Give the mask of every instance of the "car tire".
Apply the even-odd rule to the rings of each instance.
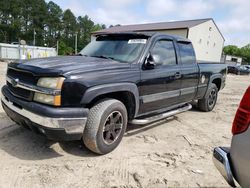
[[[107,99],[100,101],[91,108],[89,114],[86,125],[83,135],[83,141],[86,147],[92,151],[98,154],[106,154],[112,151],[119,145],[126,130],[127,124],[127,112],[126,108],[124,104],[118,100],[114,99]]]
[[[218,93],[218,89],[216,85],[212,83],[209,86],[208,90],[206,94],[203,99],[198,100],[198,108],[202,111],[207,112],[212,111],[216,104],[217,100]]]

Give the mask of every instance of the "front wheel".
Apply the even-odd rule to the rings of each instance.
[[[123,103],[117,100],[113,99],[107,99],[99,102],[91,108],[83,135],[83,139],[85,146],[95,153],[101,154],[105,154],[110,152],[116,148],[119,145],[126,130],[127,124],[127,112],[126,108]]]
[[[218,89],[216,85],[212,83],[209,87],[206,95],[202,99],[198,100],[198,108],[203,111],[208,112],[208,111],[212,111],[216,104],[217,100],[218,93]]]

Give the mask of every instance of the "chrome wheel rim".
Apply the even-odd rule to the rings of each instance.
[[[123,118],[122,114],[118,111],[114,111],[108,116],[105,122],[103,129],[103,140],[105,144],[109,145],[114,143],[119,137],[121,133],[123,125]]]
[[[216,90],[214,89],[212,89],[209,95],[208,100],[208,105],[209,107],[213,107],[215,103],[217,95]]]

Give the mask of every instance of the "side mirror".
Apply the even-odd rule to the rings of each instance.
[[[149,53],[149,54],[146,59],[145,66],[146,69],[154,69],[154,68],[157,64],[161,64],[159,63],[160,57],[159,56],[155,54]]]

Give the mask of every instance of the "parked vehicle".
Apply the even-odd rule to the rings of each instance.
[[[230,186],[235,187],[235,180],[243,187],[250,187],[250,175],[249,171],[250,163],[250,145],[249,147],[250,139],[250,131],[249,127],[250,123],[250,85],[242,99],[239,107],[236,113],[233,124],[232,130],[233,138],[232,136],[231,148],[227,147],[217,147],[214,149],[213,158],[214,163],[217,168]]]
[[[249,67],[244,65],[238,66],[233,66],[229,65],[228,68],[228,73],[230,73],[240,75],[246,75],[250,74],[250,69]]]
[[[201,64],[196,63],[195,53],[191,42],[187,39],[156,33],[152,34],[146,33],[117,33],[109,34],[105,33],[97,36],[96,40],[87,45],[77,56],[36,59],[9,64],[7,72],[7,85],[3,86],[2,91],[3,96],[2,100],[3,108],[11,119],[20,124],[45,135],[50,139],[59,140],[78,140],[83,139],[85,145],[94,152],[101,154],[107,153],[115,149],[122,139],[128,123],[135,124],[147,124],[190,109],[190,102],[198,99],[198,107],[203,111],[211,111],[216,104],[218,92],[225,86],[226,74],[226,64],[205,63]]]
[[[11,44],[17,45],[21,44],[18,42],[11,42]]]
[[[244,74],[249,75],[250,73],[250,67],[246,65],[242,65],[238,68],[240,69],[240,74]]]
[[[228,70],[228,73],[237,74],[238,76],[239,72],[238,66],[229,65],[227,66]]]

